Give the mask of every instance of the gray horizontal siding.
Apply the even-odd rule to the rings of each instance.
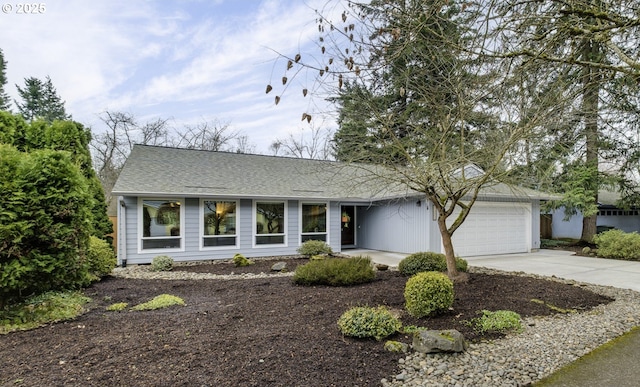
[[[280,246],[254,246],[253,209],[253,200],[249,199],[238,200],[237,217],[237,228],[238,247],[234,247],[215,249],[200,249],[200,198],[189,198],[183,199],[184,213],[183,237],[184,251],[179,251],[167,249],[166,251],[155,250],[151,252],[139,251],[138,197],[123,197],[126,207],[125,231],[119,234],[120,243],[119,258],[126,257],[128,264],[149,264],[156,255],[169,255],[176,261],[185,261],[229,259],[237,253],[250,257],[295,255],[300,244],[299,207],[299,201],[291,200],[287,202],[287,226],[286,245]],[[340,251],[340,220],[339,215],[340,207],[336,202],[329,204],[329,243],[335,251]],[[236,200],[232,198],[224,198],[230,200]]]
[[[429,250],[431,236],[430,231],[431,227],[429,207],[424,200],[420,200],[420,206],[417,205],[418,199],[381,203],[381,205],[368,207],[359,207],[357,213],[357,225],[358,229],[357,244],[359,248],[406,253]]]

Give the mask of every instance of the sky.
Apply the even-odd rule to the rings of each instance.
[[[286,61],[278,57],[278,52],[291,56],[301,53],[305,58],[318,51],[317,10],[322,10],[327,0],[184,0],[180,1],[51,0],[41,2],[43,9],[27,13],[23,3],[4,2],[0,18],[0,45],[7,63],[7,94],[18,100],[16,84],[23,86],[25,77],[43,78],[49,75],[72,118],[99,133],[106,129],[99,116],[107,110],[132,113],[141,124],[158,118],[169,119],[172,127],[178,129],[204,122],[215,122],[247,136],[256,153],[270,153],[269,146],[275,139],[308,134],[313,127],[335,129],[336,123],[323,97],[312,93],[304,99],[301,89],[307,87],[313,92],[313,77],[305,71],[287,74],[290,80],[285,88],[280,81],[286,70]],[[303,112],[314,115],[311,124],[300,120]],[[265,94],[266,84],[273,85],[274,91]],[[275,94],[283,96],[278,106],[274,102]]]

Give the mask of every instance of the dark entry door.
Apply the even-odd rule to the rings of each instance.
[[[341,206],[341,246],[355,246],[355,206]]]

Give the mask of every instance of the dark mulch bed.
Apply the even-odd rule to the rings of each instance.
[[[338,330],[335,322],[346,309],[358,305],[385,305],[400,311],[403,307],[403,291],[406,280],[396,272],[379,272],[375,283],[345,288],[295,286],[289,277],[237,280],[206,280],[190,281],[107,279],[86,290],[86,294],[93,298],[90,311],[74,321],[55,324],[32,331],[0,335],[0,386],[6,386],[274,386],[374,386],[398,372],[397,361],[401,356],[385,351],[382,342],[344,338]],[[454,311],[437,317],[418,320],[402,315],[403,322],[435,329],[456,328],[473,340],[481,339],[463,321],[476,317],[479,310],[509,309],[526,316],[552,314],[549,308],[530,301],[535,297],[561,308],[587,309],[610,300],[579,287],[531,278],[502,275],[471,274],[468,282],[456,284]],[[164,292],[184,298],[186,306],[146,312],[106,312],[105,307],[116,302],[141,303]],[[196,266],[181,266],[179,270],[224,273],[239,270],[228,264],[208,264]],[[410,338],[397,334],[393,339],[409,343]],[[250,267],[252,272],[268,271],[256,265]]]

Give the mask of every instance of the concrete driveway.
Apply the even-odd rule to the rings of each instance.
[[[640,262],[636,262],[577,256],[570,252],[558,250],[541,250],[536,252],[529,253],[465,257],[470,265],[509,271],[520,271],[528,273],[570,279],[577,281],[640,291]],[[356,249],[358,250],[346,250],[342,252],[351,256],[360,255],[370,256],[373,262],[385,264],[396,267],[406,254],[393,253],[371,250]]]

